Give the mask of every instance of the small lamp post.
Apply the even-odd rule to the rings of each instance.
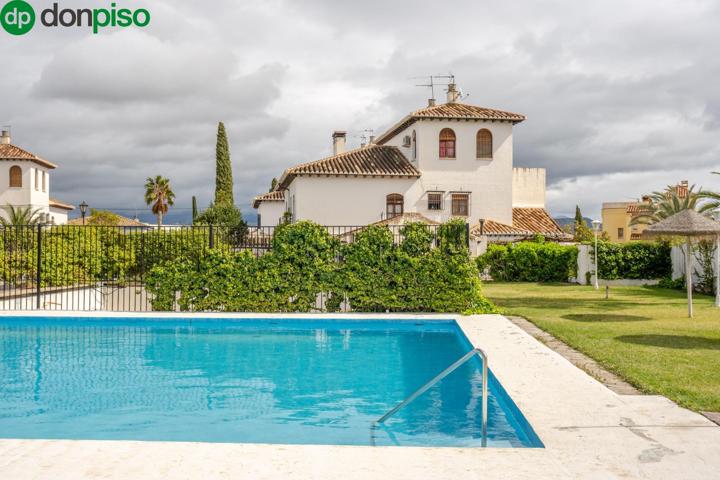
[[[81,214],[82,220],[82,224],[85,225],[85,218],[87,210],[88,205],[84,200],[79,206]]]
[[[599,289],[599,271],[598,264],[599,266],[598,249],[598,235],[600,230],[601,222],[598,220],[592,220],[592,226],[594,234],[594,250],[595,266],[594,287],[596,290]]]

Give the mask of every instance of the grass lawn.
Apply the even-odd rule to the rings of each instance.
[[[591,357],[644,392],[664,395],[682,405],[695,410],[720,412],[720,309],[715,307],[713,298],[702,296],[695,297],[695,319],[687,319],[687,306],[684,292],[646,287],[611,287],[609,300],[605,300],[603,287],[598,292],[593,287],[557,284],[501,283],[488,282],[484,284],[484,293],[507,313],[522,316],[566,343]]]

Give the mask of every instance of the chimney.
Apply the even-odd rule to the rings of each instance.
[[[11,142],[11,138],[8,130],[2,130],[2,132],[0,136],[0,144],[10,144]]]
[[[370,135],[369,138],[369,144],[371,145],[375,143],[375,139],[377,137],[374,135]]]
[[[333,156],[344,152],[345,150],[346,137],[347,133],[344,131],[336,131],[332,134],[333,144]]]
[[[454,83],[450,83],[449,85],[448,83],[447,98],[447,103],[456,103],[459,99],[459,93],[456,89],[456,85]]]
[[[429,99],[428,100],[428,107],[434,107],[436,104],[436,99],[432,98],[431,98]]]

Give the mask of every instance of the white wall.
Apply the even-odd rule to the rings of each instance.
[[[261,226],[276,226],[282,219],[285,212],[285,203],[282,201],[262,201],[257,210],[260,217]]]
[[[286,208],[292,212],[293,196],[295,200],[294,220],[311,220],[322,225],[350,225],[354,226],[365,225],[385,219],[386,205],[386,195],[393,193],[402,194],[405,198],[405,212],[409,211],[410,202],[415,202],[420,195],[420,185],[413,178],[351,177],[296,177],[290,185],[286,195]]]
[[[54,224],[59,225],[63,225],[67,223],[68,219],[68,215],[69,211],[68,210],[54,207],[50,207],[49,210],[50,216],[50,220],[54,222]]]
[[[546,170],[543,168],[513,168],[513,207],[522,207],[545,208],[546,200]]]
[[[406,211],[413,211],[423,214],[434,220],[443,221],[451,217],[450,192],[470,192],[469,219],[470,223],[475,223],[481,218],[490,219],[507,224],[512,224],[513,184],[513,163],[512,124],[507,122],[440,120],[423,120],[415,123],[391,139],[385,144],[399,147],[405,155],[422,173],[418,190],[419,195],[412,199],[412,210],[406,206]],[[456,136],[456,159],[439,159],[439,133],[444,128],[452,128]],[[493,137],[493,159],[476,159],[476,137],[478,129],[489,129]],[[446,202],[441,212],[427,210],[427,199],[423,193],[428,191],[442,191],[446,193]],[[406,135],[411,137],[414,130],[417,141],[417,159],[412,159],[412,147],[403,147],[403,139]]]
[[[48,169],[32,162],[28,161],[2,161],[0,164],[0,215],[7,217],[6,212],[4,207],[8,204],[12,205],[16,207],[39,209],[41,214],[50,214],[49,204],[50,178]],[[22,169],[22,187],[9,187],[9,176],[10,168],[16,165]],[[46,178],[45,189],[43,192],[42,183],[43,174]],[[36,189],[36,170],[38,180]]]

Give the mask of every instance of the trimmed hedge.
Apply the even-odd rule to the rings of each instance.
[[[574,246],[564,246],[554,243],[546,243],[541,241],[503,245],[495,244],[489,245],[487,252],[477,258],[477,264],[480,271],[487,271],[494,280],[500,281],[523,282],[566,282],[577,274],[577,263],[578,249]]]
[[[671,247],[669,243],[640,242],[618,243],[598,242],[598,254],[599,258],[598,267],[600,278],[605,280],[628,279],[659,279],[671,276],[672,272]],[[594,248],[590,248],[591,257],[594,262]]]
[[[432,247],[433,236],[427,227],[421,224],[408,224],[401,231],[402,241],[397,245],[388,227],[370,226],[359,232],[352,243],[343,246],[321,226],[304,221],[284,226],[276,233],[271,251],[257,259],[247,252],[227,253],[212,251],[197,261],[182,259],[167,262],[152,269],[145,279],[147,291],[153,295],[153,308],[171,310],[177,302],[181,310],[309,312],[316,309],[316,298],[322,294],[330,298],[325,304],[326,311],[337,311],[346,299],[354,312],[442,312],[487,313],[496,311],[493,305],[482,296],[478,271],[465,245],[464,228],[453,222],[444,227],[437,249]]]

